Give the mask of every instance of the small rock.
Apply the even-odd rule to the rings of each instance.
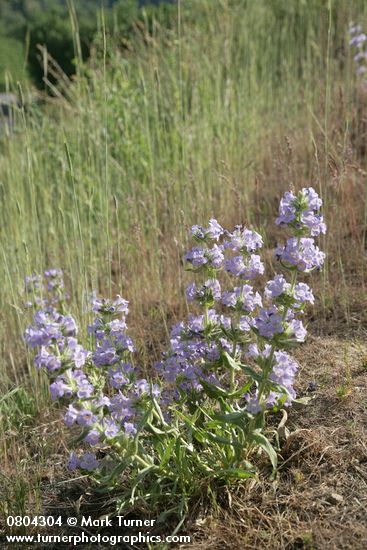
[[[344,499],[343,496],[337,493],[333,492],[328,495],[328,500],[330,503],[335,505],[338,504],[342,503]]]

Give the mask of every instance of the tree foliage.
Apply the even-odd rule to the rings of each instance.
[[[2,47],[2,55],[0,59],[0,87],[4,87],[4,70],[14,67],[14,78],[19,79],[20,69],[26,61],[29,76],[38,87],[44,87],[43,81],[45,69],[42,62],[42,58],[39,46],[44,47],[68,76],[72,75],[75,71],[75,56],[72,31],[67,0],[0,0],[0,36]],[[96,35],[98,27],[99,15],[103,9],[105,23],[108,31],[120,38],[128,38],[137,20],[143,19],[149,23],[157,11],[161,11],[165,22],[169,19],[173,4],[172,0],[163,1],[161,7],[159,1],[152,2],[144,0],[74,0],[75,11],[77,15],[80,39],[83,59],[87,59],[92,44]],[[4,64],[3,58],[8,58],[10,63]],[[25,51],[28,59],[24,59]]]

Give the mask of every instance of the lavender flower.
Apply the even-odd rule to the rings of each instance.
[[[321,269],[326,255],[314,244],[314,239],[302,237],[303,238],[291,237],[287,242],[285,246],[278,246],[275,253],[276,258],[281,260],[287,264],[293,265],[301,271],[309,271],[316,268]]]
[[[311,289],[310,288],[306,283],[297,283],[295,287],[294,293],[294,297],[299,303],[309,302],[314,305],[314,296]]]
[[[263,240],[260,234],[256,232],[240,226],[236,226],[233,232],[228,234],[229,239],[225,243],[225,247],[231,249],[235,251],[239,251],[243,253],[250,253],[263,246]]]
[[[208,228],[204,228],[198,225],[192,226],[190,233],[192,237],[193,237],[197,240],[202,240],[209,239],[218,240],[223,233],[223,229],[215,219],[210,219]]]
[[[76,422],[81,426],[90,426],[96,423],[97,422],[97,418],[91,410],[89,409],[81,408],[83,409],[79,410],[77,415]]]
[[[105,416],[103,425],[104,429],[104,433],[105,437],[109,439],[113,438],[119,433],[120,429],[119,425],[111,418],[110,417],[106,417]]]
[[[353,36],[350,40],[350,45],[353,46],[360,47],[366,42],[367,38],[367,37],[364,33],[360,33],[360,34]]]
[[[45,367],[48,371],[52,372],[60,369],[62,365],[61,356],[51,353],[47,351],[46,347],[42,346],[39,352],[35,358],[35,365],[38,370],[42,367]]]
[[[45,271],[44,275],[47,281],[47,288],[49,291],[53,291],[61,289],[64,289],[63,271],[59,269],[51,269],[46,271]]]
[[[80,468],[88,471],[92,471],[99,467],[100,461],[96,459],[96,457],[94,453],[88,452],[83,455],[82,456],[79,461],[79,466]]]
[[[87,360],[90,355],[90,352],[82,347],[75,338],[71,337],[66,339],[66,346],[64,349],[64,353],[73,363],[76,367],[78,369],[82,368],[85,364]]]
[[[275,223],[279,225],[282,224],[288,224],[294,220],[296,216],[296,196],[291,192],[286,192],[281,199],[279,209],[279,217],[275,219]]]
[[[43,284],[42,278],[39,274],[33,273],[33,274],[24,278],[25,290],[27,293],[36,292],[42,290]]]
[[[64,421],[67,426],[70,427],[77,421],[78,415],[78,409],[72,404],[70,404],[64,416]]]
[[[202,304],[211,304],[215,301],[219,300],[221,296],[221,289],[219,281],[215,279],[208,279],[201,287],[197,287],[197,286],[194,282],[189,285],[186,290],[186,297],[188,302],[190,303],[196,300],[197,301]]]
[[[304,342],[307,334],[307,332],[304,326],[303,325],[302,321],[296,319],[292,319],[288,325],[288,329],[293,337],[299,342]]]
[[[129,437],[133,436],[135,435],[137,431],[135,426],[133,423],[127,422],[124,424],[124,428],[125,434]]]
[[[128,312],[128,301],[123,299],[120,295],[117,295],[115,300],[111,300],[103,298],[101,299],[94,297],[92,299],[92,311],[95,313],[108,316],[121,314],[126,315]]]
[[[120,391],[112,397],[108,406],[111,413],[112,418],[118,421],[126,419],[133,417],[135,413],[134,406],[134,399],[125,395]]]
[[[326,227],[320,212],[322,202],[314,188],[303,188],[298,194],[286,193],[280,203],[278,224],[285,225],[292,234],[285,245],[277,248],[277,255],[284,267],[293,272],[291,284],[282,273],[267,282],[264,294],[267,303],[263,306],[261,295],[247,282],[264,273],[264,266],[256,252],[264,244],[258,232],[237,225],[232,233],[225,232],[215,219],[211,219],[207,228],[192,226],[191,234],[198,245],[186,254],[186,259],[205,282],[191,284],[186,291],[188,303],[195,301],[202,309],[198,315],[189,315],[187,322],[176,323],[171,332],[170,347],[156,367],[158,376],[157,384],[143,377],[142,369],[131,359],[136,347],[127,332],[128,302],[119,296],[114,301],[93,297],[92,304],[95,318],[88,330],[93,350],[85,349],[77,339],[77,326],[73,317],[65,314],[60,295],[62,273],[56,269],[45,272],[46,288],[42,290],[55,296],[35,314],[32,325],[25,331],[25,339],[29,346],[38,348],[34,364],[51,372],[50,397],[70,400],[64,418],[66,425],[80,430],[82,442],[112,455],[107,459],[118,465],[122,457],[131,457],[131,471],[134,476],[145,462],[136,465],[134,452],[154,452],[155,438],[150,438],[156,422],[157,430],[167,430],[167,434],[173,434],[177,428],[186,430],[188,423],[183,419],[194,411],[203,410],[201,421],[218,435],[227,433],[243,442],[260,424],[252,417],[268,409],[290,403],[295,396],[293,385],[298,363],[280,349],[305,340],[306,330],[297,315],[303,312],[304,304],[315,302],[308,284],[295,282],[297,271],[308,271],[323,266],[324,256],[312,238],[326,232]],[[101,465],[93,453],[85,453],[82,457],[70,456],[69,467],[92,471]],[[243,422],[229,426],[210,421],[213,411],[243,412]],[[229,273],[240,279],[236,286],[222,291],[218,278],[223,267]],[[236,372],[243,369],[248,393],[240,395]],[[227,316],[213,308],[218,301],[232,310]],[[42,280],[32,276],[27,285],[41,287]],[[132,441],[139,429],[139,446]],[[144,429],[144,423],[148,417],[149,429]],[[168,430],[162,418],[172,425]],[[246,357],[251,365],[242,364]]]
[[[225,291],[223,294],[222,303],[227,306],[234,308],[242,309],[248,312],[253,312],[256,307],[262,306],[262,302],[261,297],[259,293],[254,291],[252,286],[246,284],[241,287],[235,287],[233,291]]]
[[[75,453],[71,453],[69,458],[67,466],[70,471],[75,471],[79,466],[79,460]]]
[[[122,370],[121,366],[116,366],[118,367],[111,368],[109,369],[108,374],[109,381],[112,387],[116,388],[120,388],[120,387],[128,384],[129,383],[129,379],[126,375],[126,373]]]
[[[272,339],[274,335],[282,333],[283,331],[282,317],[279,312],[277,308],[273,305],[266,309],[265,308],[261,309],[258,315],[255,319],[256,327],[258,330],[260,335],[266,338]]]
[[[269,344],[265,344],[264,349],[260,351],[257,344],[256,343],[252,343],[249,347],[248,352],[248,356],[253,358],[254,359],[265,358],[269,357],[271,352],[272,346]]]
[[[308,227],[311,236],[317,236],[321,234],[326,234],[326,225],[323,220],[323,216],[319,214],[315,214],[309,211],[301,213],[301,221],[304,225]]]
[[[258,398],[258,394],[257,392],[252,396],[251,397],[248,393],[244,396],[247,402],[247,411],[252,414],[256,414],[262,411],[262,406]]]
[[[225,269],[232,274],[237,277],[243,280],[250,280],[254,279],[258,275],[264,274],[264,266],[259,255],[251,254],[247,259],[242,256],[236,256],[225,260]]]
[[[277,274],[274,279],[267,282],[265,290],[265,296],[271,299],[276,298],[289,291],[291,286],[286,280],[283,275]]]
[[[287,403],[289,404],[296,396],[293,386],[295,374],[298,369],[298,365],[295,360],[290,357],[286,352],[278,351],[274,353],[275,361],[272,371],[269,378],[273,381],[279,384],[284,387],[287,391],[288,395]]]
[[[239,320],[238,327],[239,330],[243,332],[248,332],[250,331],[253,324],[253,320],[252,317],[248,316],[241,316]]]
[[[85,437],[84,440],[85,442],[91,444],[89,445],[93,446],[97,445],[100,441],[100,439],[101,435],[99,431],[95,429],[91,429]]]
[[[94,364],[98,367],[108,366],[112,365],[121,359],[117,353],[116,349],[112,343],[107,337],[102,342],[102,343],[97,346],[96,350],[93,354],[93,360]]]
[[[322,233],[326,233],[326,226],[319,211],[322,205],[322,201],[315,190],[311,187],[307,188],[303,188],[296,196],[291,192],[286,192],[280,202],[279,212],[279,216],[276,220],[276,224],[281,225],[288,225],[305,234],[309,233],[312,236],[317,236]]]
[[[60,376],[56,378],[55,382],[53,382],[50,386],[50,391],[52,400],[55,400],[57,398],[65,396],[70,397],[72,394],[72,389],[65,382],[64,378]]]
[[[98,317],[96,318],[95,318],[92,324],[88,326],[88,334],[93,335],[96,339],[100,340],[104,338],[106,335],[106,325],[103,320],[103,319]]]
[[[360,34],[362,31],[362,26],[359,24],[356,25],[352,22],[350,22],[349,27],[349,31],[352,36],[356,34]]]
[[[212,248],[207,248],[195,247],[185,255],[185,260],[192,264],[195,267],[200,267],[204,266],[209,267],[216,269],[221,268],[223,263],[224,259],[223,251],[221,246],[214,244]]]

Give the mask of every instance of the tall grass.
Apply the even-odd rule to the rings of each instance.
[[[141,337],[142,360],[148,363],[157,355],[159,341],[166,337],[169,311],[173,317],[184,312],[180,263],[185,244],[185,227],[192,222],[204,222],[212,215],[228,224],[251,222],[263,230],[267,212],[274,207],[273,197],[290,185],[315,184],[326,199],[328,221],[332,228],[325,245],[331,253],[323,287],[324,308],[328,308],[336,293],[344,292],[343,310],[348,318],[348,286],[353,276],[345,262],[352,262],[360,278],[362,272],[361,253],[365,246],[359,226],[364,213],[364,159],[358,139],[366,96],[358,89],[348,47],[347,27],[350,20],[366,21],[366,6],[363,1],[283,0],[195,0],[178,2],[177,18],[168,29],[157,20],[138,27],[126,50],[119,47],[119,36],[107,37],[101,16],[101,31],[88,65],[79,65],[78,77],[71,82],[59,73],[59,85],[46,105],[22,107],[15,113],[17,133],[3,137],[0,146],[0,386],[5,388],[28,381],[41,402],[46,394],[43,384],[28,365],[21,335],[26,321],[20,305],[23,275],[52,266],[62,267],[70,277],[70,290],[73,302],[85,308],[86,292],[94,287],[107,294],[120,292],[131,300],[136,337]],[[50,59],[45,66],[45,78],[57,69]],[[356,244],[346,257],[348,234]],[[77,23],[72,16],[73,30],[77,40]]]

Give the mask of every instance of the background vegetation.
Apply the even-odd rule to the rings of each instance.
[[[364,301],[366,278],[366,91],[357,75],[349,46],[348,22],[360,22],[367,31],[367,4],[362,0],[216,0],[189,0],[142,9],[133,2],[109,2],[103,15],[97,2],[75,2],[76,12],[67,13],[63,1],[44,11],[41,0],[0,2],[3,47],[1,64],[11,72],[10,87],[16,90],[19,79],[25,104],[13,110],[14,132],[4,132],[0,145],[0,377],[1,451],[6,471],[19,464],[16,485],[8,486],[7,510],[40,501],[41,465],[29,471],[30,451],[19,442],[19,431],[53,414],[44,382],[28,361],[22,335],[26,321],[21,305],[23,275],[56,266],[67,271],[72,302],[84,309],[87,291],[94,287],[106,295],[120,293],[131,301],[131,320],[142,363],[148,366],[158,358],[172,322],[186,313],[181,258],[185,248],[187,224],[204,223],[212,215],[225,225],[245,222],[253,224],[265,235],[269,245],[276,245],[278,234],[271,225],[279,194],[290,187],[314,186],[323,196],[329,231],[322,245],[327,253],[327,264],[318,293],[318,312],[314,322],[319,334],[352,329],[365,323]],[[28,92],[36,85],[44,91],[41,102],[27,104]],[[39,465],[48,461],[51,453],[49,442],[37,449]],[[39,65],[37,44],[48,44]],[[276,268],[269,257],[269,272]]]
[[[78,0],[74,3],[67,0],[0,0],[0,36],[2,45],[0,63],[0,89],[6,87],[5,70],[10,71],[16,80],[29,78],[39,88],[44,89],[42,55],[38,46],[43,46],[68,76],[74,74],[76,68],[75,51],[73,47],[73,29],[70,23],[70,10],[74,11],[78,19],[78,28],[82,56],[85,61],[89,56],[90,50],[99,27],[98,19],[103,16],[107,31],[117,38],[121,45],[126,43],[133,31],[133,27],[145,18],[150,18],[158,12],[169,17],[175,8],[171,0],[166,0],[162,3],[150,0]]]

